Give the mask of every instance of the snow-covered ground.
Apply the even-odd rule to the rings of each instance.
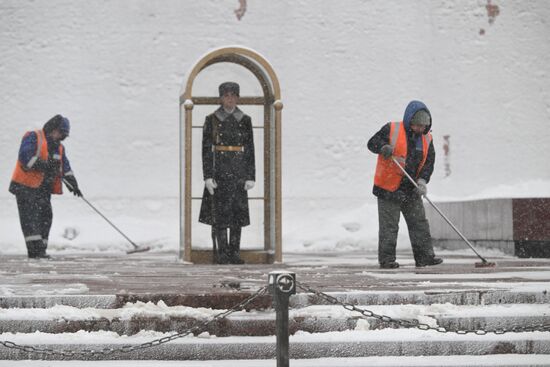
[[[283,244],[285,252],[375,251],[377,247],[378,226],[377,207],[375,199],[370,197],[361,202],[357,200],[335,200],[313,199],[298,203],[286,199],[283,204]],[[151,246],[154,251],[162,251],[177,252],[179,245],[179,204],[177,198],[166,199],[152,198],[121,199],[114,202],[105,198],[96,199],[88,199],[119,228],[136,243]],[[50,239],[49,252],[58,255],[88,253],[121,253],[132,247],[129,243],[83,201],[71,196],[53,198],[54,218]],[[486,189],[478,195],[467,196],[460,198],[445,196],[430,195],[431,201],[488,198],[531,197],[550,197],[550,181],[522,182],[516,185],[500,185],[490,189]],[[10,197],[2,201],[4,205],[0,213],[0,253],[9,254],[24,254],[25,249],[17,215],[17,209],[14,198]],[[254,240],[260,232],[260,224],[253,220],[253,224],[243,230],[243,248],[258,248]],[[402,221],[399,234],[398,250],[406,250],[410,248],[406,224]],[[211,247],[206,226],[197,223],[196,227],[203,236],[200,247]]]

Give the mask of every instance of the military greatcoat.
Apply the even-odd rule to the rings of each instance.
[[[207,116],[203,128],[202,151],[203,179],[213,178],[217,185],[212,196],[205,187],[203,194],[199,218],[199,222],[215,226],[219,228],[236,227],[242,227],[250,224],[247,192],[244,188],[246,180],[255,181],[255,162],[253,132],[251,118],[236,107],[231,115],[221,107],[213,113]]]

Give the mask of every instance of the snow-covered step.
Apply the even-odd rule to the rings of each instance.
[[[410,330],[356,330],[352,331],[321,333],[315,334],[300,332],[290,337],[290,355],[291,359],[365,357],[372,356],[432,356],[510,354],[550,354],[550,333],[533,332],[529,333],[509,333],[502,335],[469,335],[443,334],[432,331]],[[124,353],[118,352],[112,354],[76,356],[70,359],[104,359],[195,360],[248,359],[273,359],[275,354],[275,337],[213,337],[203,334],[199,337],[184,337],[159,346]],[[145,332],[129,337],[107,332],[85,332],[81,331],[76,333],[54,334],[35,333],[31,334],[15,334],[5,333],[0,336],[1,341],[7,340],[20,345],[31,345],[37,348],[78,351],[89,350],[117,349],[126,346],[137,346],[171,334]],[[0,359],[63,359],[63,358],[13,349],[0,346]]]
[[[383,367],[393,366],[414,367],[442,366],[451,367],[537,367],[549,366],[550,355],[538,354],[492,354],[471,356],[466,355],[444,356],[387,356],[309,359],[292,359],[289,364],[293,367]],[[241,367],[276,367],[275,359],[267,360],[256,360],[236,360],[176,361],[154,361],[154,367],[233,367],[237,365]],[[78,367],[151,367],[151,361],[127,360],[118,360],[116,361],[78,361]],[[52,361],[26,360],[24,361],[0,361],[0,367],[4,362],[11,367],[52,367]],[[55,361],[55,367],[74,367],[75,361]]]
[[[117,302],[117,295],[42,295],[4,295],[0,296],[0,309],[15,308],[43,308],[52,307],[56,305],[64,305],[82,308],[99,308],[104,309],[120,307],[121,303]]]
[[[169,307],[161,301],[157,304],[140,302],[126,305],[119,309],[100,309],[86,308],[82,309],[60,305],[45,309],[0,309],[0,332],[13,332],[30,333],[36,331],[52,333],[75,332],[79,330],[92,331],[102,330],[115,332],[121,335],[133,335],[142,330],[150,330],[162,332],[182,331],[204,323],[225,310],[220,310],[179,306]],[[427,306],[421,305],[356,306],[359,308],[396,319],[412,320],[435,327],[440,326],[453,330],[461,330],[482,329],[486,330],[509,329],[515,326],[537,326],[550,323],[550,304],[467,306],[458,306],[450,304],[436,304]],[[305,331],[315,333],[333,331],[353,330],[358,327],[372,329],[399,328],[400,325],[375,318],[365,318],[360,313],[347,310],[340,306],[311,306],[309,307],[289,310],[289,332]],[[236,312],[209,325],[206,331],[216,336],[242,335],[259,336],[275,334],[275,313],[269,310],[262,311]]]
[[[184,318],[166,318],[154,317],[144,318],[140,317],[129,320],[108,320],[104,319],[96,320],[8,320],[0,321],[0,333],[11,332],[31,333],[37,331],[52,333],[75,332],[79,330],[90,331],[112,331],[122,335],[133,335],[143,330],[150,330],[164,332],[177,331],[183,331],[201,324],[200,320]],[[535,327],[545,324],[550,324],[550,317],[529,316],[508,318],[488,317],[468,318],[440,317],[434,318],[432,323],[450,330],[486,330],[509,329],[516,326],[530,326]],[[275,331],[275,321],[273,317],[250,319],[237,319],[231,318],[214,323],[205,330],[211,334],[219,336],[258,336],[273,335]],[[338,318],[340,319],[316,317],[311,319],[293,318],[288,321],[291,332],[302,331],[314,333],[336,331],[352,330],[356,328],[359,318]],[[394,323],[371,319],[368,326],[372,329],[397,328],[403,327]],[[406,318],[402,320],[412,321],[415,320]]]
[[[334,297],[339,301],[354,304],[377,305],[390,305],[413,304],[427,305],[448,303],[456,305],[481,305],[504,304],[541,303],[550,303],[550,283],[547,283],[537,291],[486,290],[482,289],[471,291],[473,290],[424,291],[410,291],[404,290],[357,292],[358,291],[340,292],[328,292],[326,293]],[[319,297],[309,293],[298,293],[290,298],[290,306],[295,308],[328,303]]]
[[[355,304],[382,305],[417,304],[425,305],[449,303],[457,305],[478,305],[532,303],[550,303],[550,283],[536,285],[539,289],[522,291],[505,289],[497,290],[486,290],[481,287],[477,290],[466,289],[462,290],[432,291],[413,291],[407,290],[326,292],[336,298],[340,301]],[[168,294],[159,293],[100,295],[0,295],[0,308],[44,308],[59,305],[64,305],[83,308],[87,307],[108,309],[121,307],[128,302],[157,302],[161,300],[169,306],[180,306],[228,308],[246,298],[251,293],[235,291],[222,294],[180,294],[176,293]],[[309,293],[298,293],[290,297],[290,307],[297,308],[327,303],[324,299]],[[271,296],[264,296],[252,305],[254,308],[263,307],[271,307]],[[530,289],[535,286],[525,286]]]

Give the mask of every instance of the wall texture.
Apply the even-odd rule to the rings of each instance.
[[[240,22],[233,13],[239,1],[123,0],[113,1],[55,0],[1,0],[0,7],[0,101],[3,132],[0,136],[1,201],[12,200],[7,189],[22,132],[41,126],[51,116],[60,112],[72,120],[72,134],[66,145],[75,172],[88,196],[106,198],[138,197],[178,197],[179,116],[178,99],[186,74],[198,57],[213,47],[237,44],[252,48],[267,56],[281,79],[284,107],[283,114],[283,193],[286,199],[369,198],[376,158],[366,150],[366,140],[388,120],[401,118],[406,104],[412,99],[424,100],[431,109],[438,160],[431,193],[460,196],[477,192],[495,184],[550,179],[550,169],[546,161],[550,144],[548,122],[550,115],[550,40],[550,3],[544,0],[522,1],[396,1],[379,0],[321,1],[314,0],[270,1],[248,0],[247,11]]]

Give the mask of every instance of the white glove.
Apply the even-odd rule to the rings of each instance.
[[[244,189],[247,191],[251,189],[255,186],[255,181],[248,180],[246,181],[245,182]]]
[[[211,178],[209,178],[205,180],[205,184],[206,188],[211,195],[215,194],[214,193],[214,189],[217,188],[217,183]]]
[[[416,191],[419,195],[423,196],[427,195],[427,184],[425,180],[423,179],[418,179],[417,183],[418,187],[417,187]]]

